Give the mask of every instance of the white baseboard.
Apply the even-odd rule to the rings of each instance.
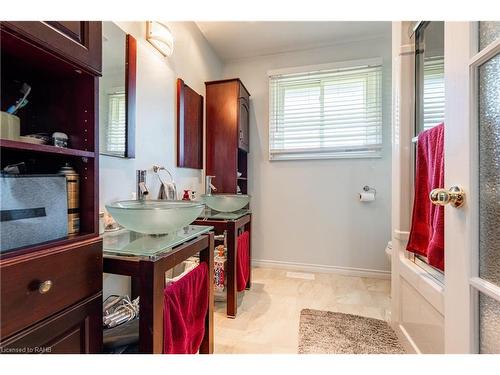
[[[390,279],[391,275],[390,271],[377,270],[335,266],[301,263],[270,260],[266,260],[252,259],[252,267],[274,268],[306,272],[335,273],[350,276],[365,277],[386,279]]]

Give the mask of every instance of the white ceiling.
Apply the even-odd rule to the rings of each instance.
[[[356,21],[316,22],[312,21],[302,22],[287,21],[279,22],[271,22],[196,22],[199,28],[220,58],[225,61],[307,49],[335,44],[340,42],[371,38],[378,36],[391,36],[391,22]]]

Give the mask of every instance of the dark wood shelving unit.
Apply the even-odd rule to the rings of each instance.
[[[98,123],[98,91],[102,57],[101,50],[102,39],[101,22],[87,21],[46,21],[2,22],[0,24],[0,57],[1,69],[0,84],[1,110],[6,111],[19,97],[19,86],[26,82],[31,88],[27,105],[16,113],[20,120],[20,135],[61,132],[68,135],[70,147],[66,148],[22,142],[18,140],[0,139],[1,167],[22,162],[26,164],[26,175],[55,174],[68,162],[79,175],[79,197],[80,231],[76,234],[46,242],[0,252],[0,316],[0,349],[6,353],[21,348],[47,348],[53,353],[100,353],[102,345],[102,242],[98,234],[99,184]],[[48,293],[40,288],[49,282]]]
[[[206,175],[216,176],[211,182],[217,189],[217,193],[248,194],[248,175],[249,131],[250,94],[239,78],[224,80],[206,82]],[[252,215],[249,213],[236,220],[211,219],[201,218],[194,223],[200,225],[210,225],[214,227],[216,235],[227,235],[227,316],[234,318],[237,313],[237,285],[236,280],[237,246],[238,234],[240,230],[251,232]],[[251,244],[249,252],[250,270],[251,268]],[[252,285],[249,279],[247,289]],[[238,173],[242,174],[238,178]]]
[[[1,83],[2,110],[17,100],[19,95],[19,84],[25,82],[31,86],[28,105],[15,114],[20,118],[20,136],[41,133],[50,135],[54,132],[65,132],[70,140],[68,148],[28,143],[17,140],[0,139],[1,167],[22,162],[26,163],[26,174],[55,174],[68,162],[79,175],[80,232],[98,237],[98,90],[99,78],[95,72],[88,70],[88,61],[85,57],[79,66],[74,59],[80,52],[86,56],[98,53],[100,59],[94,62],[94,67],[100,67],[101,23],[81,21],[60,24],[74,30],[91,35],[97,40],[86,41],[89,45],[82,45],[79,39],[69,44],[66,51],[60,50],[61,42],[65,45],[67,41],[60,35],[61,29],[55,33],[53,23],[33,22],[0,23],[1,51],[0,55],[2,68]],[[17,253],[35,252],[40,248],[47,248],[46,243],[0,254],[0,258],[11,257]],[[75,242],[70,238],[54,241],[58,244]],[[98,52],[86,50],[90,45],[95,46]],[[62,57],[62,52],[66,52],[68,58]],[[72,32],[68,37],[75,38]]]
[[[220,193],[237,193],[239,187],[242,194],[248,194],[248,169],[247,165],[249,149],[249,126],[250,94],[239,78],[225,80],[206,82],[206,173],[215,177],[212,182]],[[242,173],[241,177],[237,178],[237,172]]]

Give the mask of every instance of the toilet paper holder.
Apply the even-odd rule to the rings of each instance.
[[[363,192],[359,193],[358,196],[360,202],[371,202],[376,200],[376,189],[373,188],[367,185],[366,185],[362,188],[363,190]]]
[[[367,185],[366,184],[363,188],[363,191],[368,192],[373,192],[375,196],[376,192],[376,189],[371,187]]]

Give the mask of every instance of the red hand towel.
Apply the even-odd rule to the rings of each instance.
[[[250,240],[248,231],[244,231],[238,238],[237,243],[237,291],[239,292],[243,291],[246,287],[249,277],[250,272],[249,259],[249,242]]]
[[[439,269],[444,270],[444,207],[434,205],[430,202],[429,194],[432,189],[439,188],[444,186],[444,124],[442,123],[434,127],[423,132],[418,136],[415,183],[415,191],[412,220],[411,228],[407,250],[427,257],[429,264]]]
[[[208,287],[207,282],[208,268],[207,263],[203,262],[179,280],[166,287],[164,291],[164,331],[163,354],[193,354],[197,353],[201,344],[205,331],[205,319],[208,309]]]

